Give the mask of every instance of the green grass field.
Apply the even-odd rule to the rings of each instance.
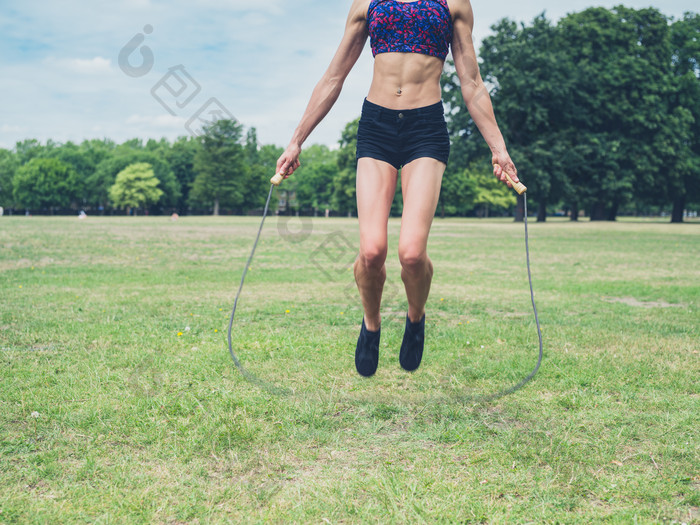
[[[503,220],[435,220],[429,249],[436,268],[427,317],[424,365],[413,375],[400,370],[398,358],[406,307],[396,254],[399,222],[392,219],[379,371],[372,379],[359,378],[354,369],[354,347],[362,315],[350,268],[357,245],[357,222],[348,219],[268,220],[239,304],[233,335],[234,350],[248,369],[263,380],[293,393],[277,396],[244,380],[227,353],[226,334],[230,309],[260,218],[91,218],[0,218],[0,523],[700,523],[700,224],[671,225],[649,221],[596,224],[557,222],[530,225],[533,278],[545,343],[545,358],[537,378],[516,394],[482,405],[472,399],[511,386],[531,370],[537,359],[537,339],[527,286],[522,225]]]

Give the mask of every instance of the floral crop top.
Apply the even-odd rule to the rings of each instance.
[[[373,55],[390,52],[417,53],[437,57],[444,60],[448,52],[452,38],[453,26],[448,4],[446,0],[415,0],[410,2],[395,0],[372,0],[369,6],[367,17],[371,47]]]

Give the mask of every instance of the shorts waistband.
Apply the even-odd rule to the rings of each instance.
[[[422,117],[432,117],[445,115],[442,100],[436,103],[428,106],[410,109],[400,110],[394,110],[372,103],[365,98],[362,109],[362,114],[366,116],[375,117],[381,120],[393,121],[400,120],[410,120]]]

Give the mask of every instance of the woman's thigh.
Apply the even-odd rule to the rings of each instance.
[[[428,237],[439,198],[442,180],[446,165],[441,161],[431,158],[424,157],[414,160],[402,168],[401,179],[403,198],[403,210],[399,246],[399,253],[402,258],[420,257],[426,252]]]
[[[387,238],[387,223],[396,188],[398,172],[394,167],[386,162],[367,157],[358,159],[356,186],[356,193],[360,234],[360,253],[375,252],[379,249],[386,250]]]

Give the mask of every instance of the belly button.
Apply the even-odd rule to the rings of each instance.
[[[396,92],[397,97],[402,95],[402,89],[400,88],[398,88]]]

